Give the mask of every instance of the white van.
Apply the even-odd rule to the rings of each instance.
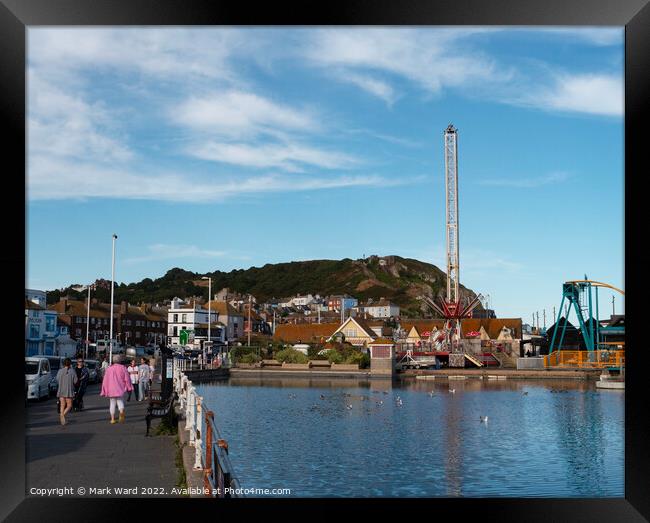
[[[52,378],[50,370],[50,364],[48,359],[44,357],[25,357],[25,377],[27,393],[27,399],[35,399],[40,400],[41,398],[49,396],[49,385]]]
[[[96,343],[96,352],[97,356],[105,355],[107,358],[110,351],[110,340],[98,340]],[[119,340],[114,339],[112,349],[113,354],[124,354],[125,350],[118,341]]]

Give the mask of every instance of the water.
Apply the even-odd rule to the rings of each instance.
[[[279,379],[231,378],[227,381],[200,385],[199,392],[215,414],[215,422],[228,443],[230,459],[243,488],[289,488],[295,497],[624,497],[624,392],[597,390],[593,383],[543,380],[536,381],[446,380],[431,381],[409,380],[402,383],[377,380],[286,378]],[[487,424],[479,420],[481,416],[488,416]]]

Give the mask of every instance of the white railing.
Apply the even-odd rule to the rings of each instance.
[[[191,381],[184,372],[192,369],[191,362],[181,359],[174,359],[173,385],[179,401],[179,408],[185,419],[185,428],[188,432],[189,440],[189,445],[195,448],[195,457],[193,469],[197,471],[204,470],[204,486],[210,490],[219,489],[220,494],[215,497],[242,497],[235,492],[240,486],[228,457],[228,446],[226,440],[222,438],[213,421],[213,414],[209,409]],[[234,490],[230,492],[225,491],[226,486]]]
[[[184,371],[201,370],[205,369],[230,368],[230,362],[228,357],[226,356],[220,364],[215,359],[212,363],[195,362],[191,359],[187,358],[174,358],[174,367]]]

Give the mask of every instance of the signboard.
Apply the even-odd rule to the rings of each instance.
[[[187,345],[189,340],[189,332],[186,330],[181,330],[179,334],[179,344],[182,345]]]

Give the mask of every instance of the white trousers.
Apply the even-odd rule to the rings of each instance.
[[[124,411],[124,401],[122,396],[118,397],[110,397],[110,405],[109,410],[112,417],[115,413],[115,409],[116,405],[120,411]]]

